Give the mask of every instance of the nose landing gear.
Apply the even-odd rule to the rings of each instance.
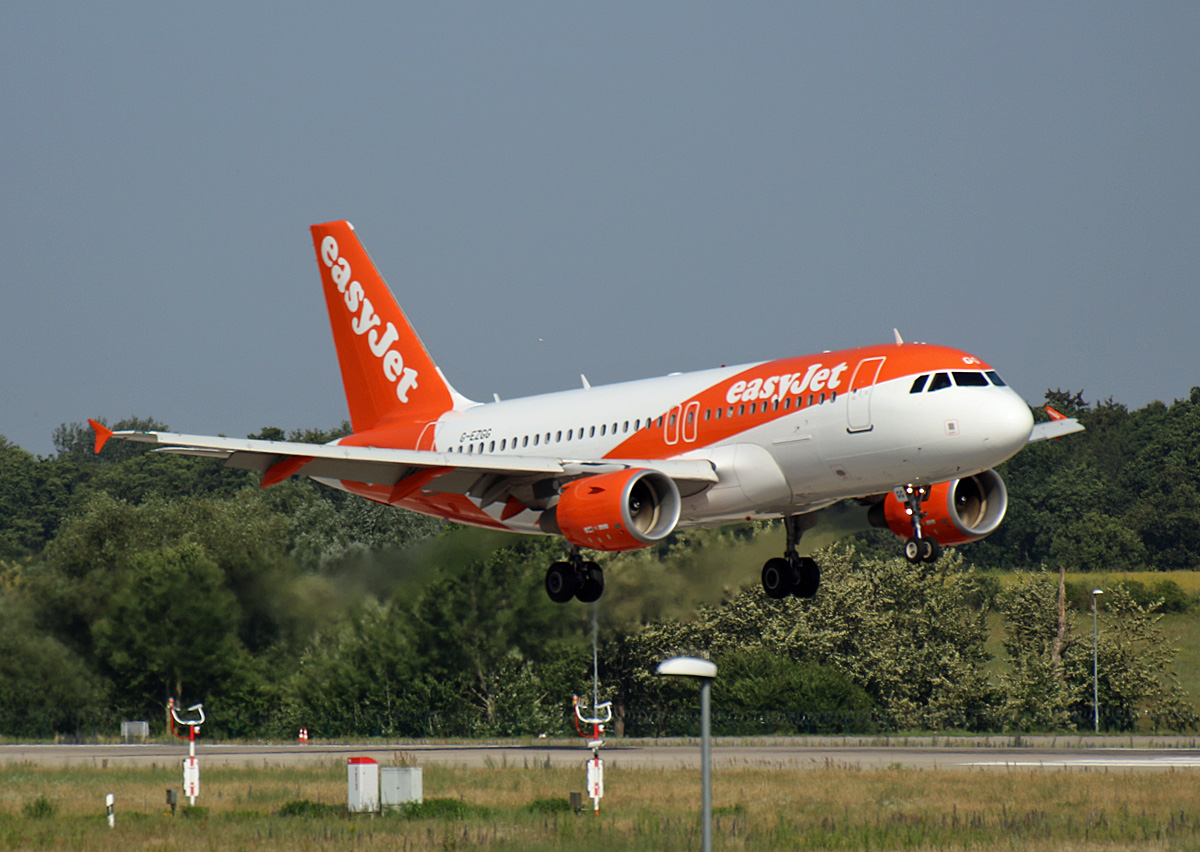
[[[942,546],[936,539],[923,535],[922,522],[926,514],[921,508],[921,503],[928,499],[930,491],[928,486],[918,486],[909,484],[902,489],[896,489],[896,498],[904,500],[913,530],[913,535],[905,541],[903,552],[906,560],[913,564],[923,562],[931,563],[937,561],[942,554]]]

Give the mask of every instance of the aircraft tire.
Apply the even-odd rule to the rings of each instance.
[[[604,578],[603,571],[596,562],[583,562],[583,579],[575,593],[575,598],[584,603],[592,603],[600,598],[604,589]]]
[[[797,561],[796,570],[796,579],[790,593],[795,597],[803,599],[810,599],[815,596],[820,584],[820,571],[818,563],[810,557],[802,557]]]
[[[935,539],[923,539],[922,561],[929,563],[936,562],[942,555],[943,549],[940,543]]]
[[[781,599],[787,596],[795,585],[794,578],[794,571],[786,559],[775,557],[766,562],[762,570],[761,580],[764,591],[769,598],[776,599]]]
[[[546,591],[551,600],[557,603],[565,603],[573,598],[581,585],[575,568],[569,562],[553,562],[546,572],[545,583]]]
[[[906,540],[903,551],[905,559],[909,562],[914,564],[921,561],[923,549],[922,540],[914,536]]]

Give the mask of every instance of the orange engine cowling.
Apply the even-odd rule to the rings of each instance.
[[[920,505],[924,513],[922,535],[945,545],[963,544],[981,539],[995,530],[1003,519],[1007,506],[1007,490],[1001,477],[992,469],[975,475],[931,486],[929,497]],[[876,526],[886,526],[898,536],[906,539],[914,534],[907,505],[893,494],[888,494],[882,504],[882,520],[874,512],[870,521]]]
[[[631,469],[588,477],[570,482],[562,490],[556,508],[556,519],[559,529],[566,540],[575,546],[606,551],[630,550],[657,543],[673,531],[679,519],[681,508],[680,494],[673,480],[661,472],[644,469]]]

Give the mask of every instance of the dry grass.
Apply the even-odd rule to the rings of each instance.
[[[21,765],[0,767],[0,849],[88,849],[104,852],[261,849],[479,849],[584,850],[698,848],[698,776],[693,771],[609,768],[601,818],[545,808],[582,785],[582,769],[425,767],[425,795],[468,804],[469,816],[460,819],[354,815],[279,816],[283,804],[300,799],[337,807],[347,795],[344,763],[304,768],[206,768],[198,819],[167,814],[164,789],[180,786],[177,767],[63,770]],[[1200,775],[1195,771],[1132,772],[1016,770],[861,770],[842,768],[788,770],[747,768],[718,771],[714,778],[716,849],[1021,849],[1038,850],[1179,849],[1200,847]],[[113,831],[105,825],[103,802],[107,791],[116,795],[118,825]]]

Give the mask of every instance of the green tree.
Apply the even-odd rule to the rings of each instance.
[[[1170,407],[1155,402],[1138,411],[1131,421],[1130,453],[1120,471],[1118,482],[1129,525],[1140,537],[1151,554],[1156,566],[1164,570],[1190,570],[1200,565],[1200,389],[1194,389],[1190,399],[1175,401]]]
[[[289,728],[307,727],[314,736],[431,736],[455,733],[437,711],[451,696],[442,694],[443,685],[422,673],[412,645],[410,627],[404,611],[395,607],[366,606],[329,634],[319,634],[301,656],[299,670],[286,687],[284,717]]]
[[[730,652],[718,658],[719,676],[713,687],[713,703],[718,709],[714,724],[718,731],[727,734],[784,734],[869,732],[875,729],[874,703],[866,692],[833,667],[793,660],[761,647],[751,647],[744,650]]]
[[[937,566],[913,565],[899,558],[856,562],[853,550],[845,549],[823,553],[823,591],[809,604],[789,598],[776,604],[791,617],[775,617],[763,630],[763,645],[774,644],[797,658],[835,666],[867,691],[881,707],[883,723],[897,729],[982,729],[992,724],[991,706],[992,690],[984,667],[989,657],[984,648],[987,635],[985,612],[971,608],[966,601],[977,591],[973,573],[965,570],[960,554],[945,556]],[[759,605],[768,605],[764,594]]]
[[[42,546],[45,532],[43,526],[27,508],[31,497],[38,492],[37,462],[33,456],[0,436],[0,558],[11,557],[28,554]]]
[[[1102,630],[1098,647],[1099,699],[1101,726],[1109,730],[1133,730],[1143,719],[1155,730],[1187,731],[1196,729],[1199,719],[1179,681],[1173,662],[1178,651],[1162,632],[1158,601],[1145,605],[1138,603],[1127,589],[1119,585],[1106,591],[1103,599]],[[1086,683],[1090,681],[1093,666],[1086,643],[1081,643],[1068,661],[1068,677]],[[1088,696],[1074,705],[1076,724],[1083,728],[1092,718],[1092,701]]]
[[[505,736],[562,730],[572,692],[579,692],[584,659],[578,637],[581,610],[554,605],[537,589],[553,541],[523,540],[514,545],[459,564],[443,562],[431,580],[394,597],[389,605],[379,605],[369,597],[351,619],[316,637],[301,657],[300,672],[287,684],[286,717],[293,726],[303,725],[327,735],[462,736],[480,735]],[[421,555],[399,551],[396,558],[421,560]],[[421,568],[399,568],[399,574],[419,575]]]
[[[136,506],[103,493],[94,495],[56,537],[47,551],[47,568],[73,582],[71,593],[52,609],[61,621],[56,627],[82,645],[87,644],[85,625],[105,615],[111,593],[136,554],[191,542],[220,570],[224,585],[235,595],[239,634],[245,645],[256,652],[269,646],[279,638],[288,614],[281,607],[289,598],[284,592],[296,572],[284,553],[283,521],[260,502],[256,489],[248,489],[228,499],[202,497],[154,498]]]
[[[992,722],[992,692],[984,667],[987,661],[985,613],[970,606],[968,600],[981,600],[974,573],[964,571],[959,557],[945,557],[936,570],[927,565],[914,566],[900,559],[860,561],[852,548],[836,548],[820,553],[823,577],[821,592],[811,601],[768,599],[757,585],[736,593],[720,606],[702,608],[693,623],[653,622],[617,647],[641,661],[624,672],[616,689],[626,700],[631,727],[669,732],[676,705],[685,695],[678,687],[653,676],[653,664],[670,655],[711,652],[716,658],[760,648],[780,658],[834,668],[867,693],[878,707],[878,722],[886,728],[985,728]]]
[[[226,588],[221,570],[195,542],[183,542],[131,555],[113,590],[106,613],[91,625],[96,657],[112,682],[120,685],[128,710],[146,712],[164,705],[166,698],[188,696],[187,702],[217,690],[234,675],[245,652],[236,635],[239,613],[235,596]]]
[[[84,661],[58,641],[38,628],[30,615],[28,603],[19,592],[0,590],[0,734],[19,737],[47,737],[59,732],[89,732],[102,721],[105,698],[101,681],[88,671]]]
[[[567,706],[573,686],[547,683],[537,687],[539,665],[576,645],[567,637],[580,636],[587,609],[558,606],[538,591],[548,558],[556,554],[558,544],[550,540],[526,539],[456,571],[451,569],[426,587],[412,609],[415,647],[424,671],[439,682],[461,684],[461,699],[476,711],[480,733],[516,733],[515,724],[525,733],[539,733],[549,721],[550,708]]]
[[[1058,524],[1050,542],[1049,557],[1052,564],[1064,566],[1070,572],[1113,571],[1139,571],[1148,567],[1149,559],[1147,551],[1137,533],[1112,516],[1094,511],[1087,511],[1073,520]]]
[[[376,503],[304,480],[294,479],[263,490],[260,498],[269,510],[279,515],[283,523],[287,551],[303,569],[314,571],[335,572],[357,569],[371,573],[371,555],[401,549],[437,534],[444,526],[440,520]],[[373,588],[380,594],[391,590],[387,588]],[[396,579],[389,570],[385,572],[393,583]]]
[[[1020,580],[1016,586],[1002,593],[999,598],[1006,631],[1004,646],[1010,662],[1010,671],[1000,677],[1003,699],[1000,709],[1000,720],[1005,728],[1020,730],[1069,730],[1074,724],[1074,710],[1083,698],[1083,685],[1076,679],[1068,678],[1063,654],[1073,651],[1076,643],[1065,619],[1065,600],[1060,602],[1057,587],[1046,575],[1031,575]]]
[[[1065,601],[1057,583],[1046,575],[1030,575],[1001,596],[1006,631],[1005,648],[1011,664],[1011,674],[1001,679],[1004,698],[1000,716],[1005,726],[1020,730],[1067,730],[1091,727],[1093,719],[1092,690],[1092,642],[1076,636],[1076,626],[1066,613]],[[1137,602],[1124,587],[1118,586],[1105,591],[1099,645],[1101,727],[1107,730],[1132,730],[1144,718],[1156,729],[1185,730],[1196,728],[1197,718],[1179,683],[1172,663],[1176,652],[1162,636],[1157,601],[1147,606]]]

